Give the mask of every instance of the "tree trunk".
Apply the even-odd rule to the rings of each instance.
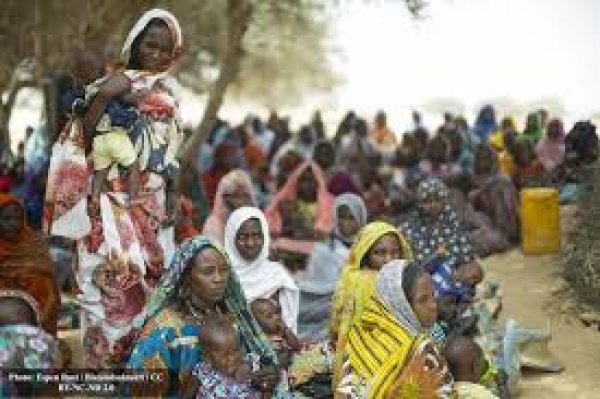
[[[249,0],[228,0],[227,9],[227,40],[225,44],[225,53],[219,75],[209,95],[209,99],[201,122],[195,134],[188,138],[183,147],[182,157],[184,164],[190,164],[196,156],[200,147],[208,137],[212,128],[217,120],[218,112],[221,106],[229,84],[234,81],[237,75],[243,50],[242,46],[243,38],[248,26],[252,13],[252,7]]]

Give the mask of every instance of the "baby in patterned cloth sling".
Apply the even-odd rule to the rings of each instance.
[[[250,380],[250,367],[245,361],[240,345],[238,331],[230,320],[223,316],[215,316],[204,319],[199,338],[205,360],[199,363],[192,372],[195,377],[186,389],[184,397],[195,397],[199,399],[231,399],[235,398],[248,399],[257,399],[261,398],[260,394],[252,388]]]

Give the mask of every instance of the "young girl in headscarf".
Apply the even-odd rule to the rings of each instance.
[[[375,287],[374,283],[379,271],[384,264],[395,259],[408,259],[412,258],[410,247],[398,230],[393,226],[383,222],[373,222],[364,227],[359,234],[350,250],[350,255],[337,284],[332,302],[330,329],[331,337],[336,346],[336,357],[334,365],[334,385],[338,382],[341,375],[341,370],[343,354],[343,349],[346,344],[348,331],[354,320],[360,318],[363,312],[365,304],[372,295]]]
[[[328,338],[327,328],[333,293],[343,266],[348,260],[351,247],[354,243],[359,230],[367,223],[368,215],[364,202],[359,196],[352,194],[343,194],[335,199],[334,214],[334,230],[324,242],[316,244],[308,260],[306,271],[297,278],[297,283],[301,290],[301,296],[299,320],[299,331],[301,337],[316,340]]]

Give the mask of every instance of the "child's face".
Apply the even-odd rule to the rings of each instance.
[[[470,287],[474,287],[478,285],[484,279],[483,270],[477,261],[472,261],[472,262],[462,265],[456,269],[455,276],[456,280]]]
[[[339,228],[340,233],[345,237],[353,237],[359,232],[360,226],[358,222],[350,210],[348,206],[345,205],[338,208],[337,213],[338,222]]]
[[[284,323],[281,314],[281,309],[278,303],[274,301],[261,301],[253,303],[252,309],[255,317],[259,324],[263,329],[266,334],[282,334],[284,327]]]
[[[82,87],[90,84],[104,75],[105,69],[104,61],[101,56],[91,51],[81,50],[80,53],[74,55],[73,59],[71,61],[71,73],[76,87]]]
[[[215,334],[207,337],[206,344],[204,349],[207,360],[214,370],[221,374],[231,378],[235,378],[237,370],[243,363],[242,355],[240,350],[238,337],[234,329],[225,333]]]
[[[452,296],[445,296],[437,298],[438,319],[446,322],[450,322],[456,318],[457,311],[455,298]]]

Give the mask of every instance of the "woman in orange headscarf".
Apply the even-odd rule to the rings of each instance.
[[[40,304],[41,318],[41,326],[49,334],[56,336],[57,332],[57,323],[60,298],[48,247],[41,239],[37,238],[32,230],[28,227],[23,206],[16,197],[6,194],[0,194],[0,290],[20,290],[29,294]]]

